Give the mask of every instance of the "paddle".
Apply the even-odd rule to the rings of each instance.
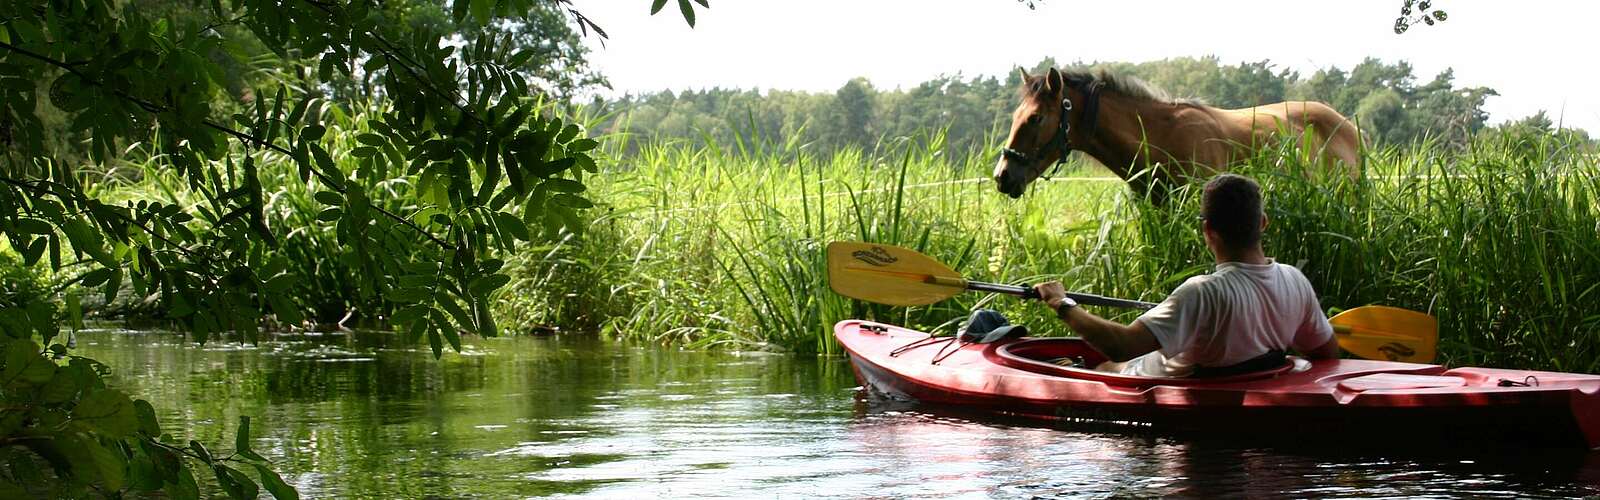
[[[888,305],[905,306],[927,305],[947,299],[967,290],[1008,294],[1031,299],[1039,298],[1031,287],[972,281],[934,259],[913,250],[892,245],[845,241],[834,241],[827,246],[827,263],[830,286],[836,293],[861,300]],[[1425,363],[1434,360],[1438,335],[1436,319],[1423,313],[1385,306],[1362,306],[1345,311],[1331,318],[1341,348],[1363,358]],[[1123,308],[1150,309],[1153,303],[1070,292],[1066,294],[1081,304]]]
[[[865,301],[896,306],[912,306],[932,304],[969,290],[1010,294],[1032,299],[1038,298],[1032,287],[1027,287],[966,280],[957,272],[932,258],[910,249],[891,245],[844,241],[834,241],[827,246],[827,262],[830,285],[836,293]],[[1069,292],[1068,296],[1081,304],[1126,308],[1148,309],[1156,305],[1151,303]]]
[[[1346,351],[1364,358],[1421,363],[1430,363],[1435,359],[1438,336],[1438,327],[1436,318],[1424,313],[1389,306],[1369,305],[1346,310],[1330,318],[1341,347]]]

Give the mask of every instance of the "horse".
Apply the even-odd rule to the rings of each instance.
[[[1018,199],[1030,183],[1042,176],[1048,167],[1064,162],[1069,152],[1076,150],[1089,155],[1156,203],[1163,203],[1167,191],[1153,187],[1203,179],[1255,154],[1257,150],[1275,145],[1287,137],[1303,137],[1318,154],[1317,162],[1330,169],[1359,177],[1360,134],[1354,124],[1327,104],[1313,101],[1289,101],[1238,109],[1219,109],[1193,99],[1177,99],[1137,79],[1107,71],[1059,71],[1053,67],[1044,75],[1034,76],[1019,68],[1022,79],[1021,102],[1013,113],[1013,124],[993,175],[999,192]]]

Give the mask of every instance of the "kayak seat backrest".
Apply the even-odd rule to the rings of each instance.
[[[1294,369],[1298,364],[1286,361],[1276,366],[1256,371],[1201,378],[1193,377],[1154,377],[1132,376],[1094,370],[1093,368],[1108,359],[1081,339],[1068,338],[1026,339],[1015,342],[993,345],[985,352],[991,361],[1008,367],[1040,374],[1087,380],[1094,380],[1118,385],[1131,386],[1171,385],[1180,386],[1205,385],[1253,380],[1273,377]],[[1064,358],[1074,358],[1083,360],[1075,366],[1062,366],[1051,361]]]

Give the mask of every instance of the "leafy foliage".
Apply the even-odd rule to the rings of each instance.
[[[1403,34],[1412,26],[1420,22],[1430,26],[1448,19],[1447,13],[1442,10],[1433,9],[1431,0],[1403,0],[1400,16],[1396,20],[1394,26],[1394,34]]]
[[[582,54],[553,55],[531,40],[567,18],[584,32],[602,30],[563,0],[457,0],[450,4],[448,23],[394,22],[407,5],[354,1],[197,0],[168,2],[0,0],[0,184],[0,250],[15,251],[27,267],[45,264],[64,277],[68,314],[80,316],[76,290],[95,289],[109,301],[124,290],[160,305],[168,319],[200,341],[232,331],[254,340],[266,317],[293,326],[308,316],[303,296],[290,293],[306,279],[281,247],[305,231],[327,235],[351,251],[340,256],[355,293],[377,303],[371,315],[428,342],[437,357],[446,343],[459,350],[461,332],[497,334],[487,297],[510,280],[493,255],[551,233],[580,230],[585,176],[598,171],[590,152],[598,143],[545,104],[558,92],[593,82],[575,74]],[[0,489],[53,496],[162,490],[179,499],[198,495],[190,461],[210,469],[220,488],[235,498],[254,498],[262,486],[279,499],[296,495],[249,446],[247,422],[243,422],[233,454],[217,455],[195,440],[181,446],[160,433],[150,406],[104,386],[104,366],[75,355],[57,338],[58,316],[31,298],[26,306],[5,309],[0,378],[0,435],[10,468],[0,478]],[[90,173],[113,170],[131,155],[168,189],[162,196],[109,198],[113,185]],[[285,180],[310,193],[311,204],[284,209],[263,179]],[[266,68],[268,77],[230,78],[229,68]],[[58,134],[83,138],[74,155],[62,155]],[[330,101],[326,89],[372,89]],[[692,26],[694,11],[684,2],[681,12]],[[297,211],[317,214],[310,220],[285,215]],[[42,477],[39,460],[59,479]]]
[[[0,471],[0,494],[6,497],[79,497],[91,492],[110,495],[123,491],[151,492],[162,491],[171,498],[198,498],[199,491],[190,460],[209,469],[226,492],[237,498],[256,498],[259,483],[277,499],[298,498],[297,492],[272,471],[266,460],[250,448],[248,418],[243,416],[232,454],[215,455],[199,442],[178,443],[171,435],[162,433],[150,402],[134,399],[106,385],[107,367],[89,358],[68,355],[64,345],[57,343],[44,350],[30,337],[41,324],[18,330],[13,322],[0,322],[0,401],[0,455],[8,467]],[[240,468],[249,468],[254,474],[241,473]]]

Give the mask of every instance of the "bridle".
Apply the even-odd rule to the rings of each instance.
[[[1070,130],[1071,114],[1074,108],[1070,98],[1063,93],[1060,116],[1057,129],[1051,140],[1032,154],[1024,153],[1008,147],[1001,147],[1001,153],[1004,158],[1013,161],[1027,163],[1038,160],[1053,150],[1060,153],[1050,173],[1040,175],[1047,180],[1059,170],[1072,150],[1067,138]],[[1093,134],[1097,128],[1097,118],[1102,82],[1089,78],[1082,79],[1067,79],[1065,83],[1068,87],[1085,92],[1086,102],[1083,118],[1089,127],[1089,133]]]

